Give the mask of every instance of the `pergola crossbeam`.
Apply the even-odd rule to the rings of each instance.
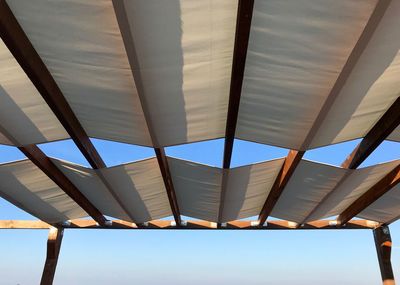
[[[112,220],[105,226],[99,224],[92,220],[77,219],[66,222],[57,226],[67,229],[128,229],[145,230],[158,229],[181,230],[195,230],[199,229],[210,230],[292,230],[301,229],[308,230],[337,229],[335,221],[324,220],[316,221],[304,224],[301,228],[297,228],[295,223],[283,220],[270,220],[260,227],[256,221],[241,221],[241,220],[224,223],[219,227],[217,223],[199,220],[190,221],[185,221],[178,227],[174,221],[160,220],[156,220],[137,225],[133,223],[121,220]],[[50,229],[52,226],[42,221],[1,220],[0,221],[0,229]],[[366,220],[351,220],[342,229],[373,229],[381,225],[377,222]]]

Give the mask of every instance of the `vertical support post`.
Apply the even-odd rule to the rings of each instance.
[[[52,227],[50,229],[47,244],[47,254],[43,272],[40,285],[52,285],[53,283],[55,273],[58,260],[59,253],[60,251],[63,234],[64,229],[60,228],[56,228]]]
[[[392,243],[389,228],[386,224],[380,227],[373,230],[374,237],[380,269],[383,282],[384,285],[395,285],[394,276],[391,263],[391,251]]]

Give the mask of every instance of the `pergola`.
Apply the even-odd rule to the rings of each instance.
[[[324,0],[170,0],[79,0],[75,1],[29,0],[0,0],[0,143],[18,147],[28,159],[0,165],[0,196],[39,219],[35,221],[0,220],[1,229],[49,229],[47,253],[41,284],[52,284],[64,229],[97,229],[240,230],[373,229],[383,284],[395,284],[390,260],[391,240],[388,226],[400,217],[400,159],[359,169],[362,163],[385,139],[400,142],[400,0]],[[167,156],[164,147],[208,140],[224,137],[223,169]],[[156,157],[108,168],[89,138],[109,140],[154,148]],[[290,149],[287,157],[239,167],[230,167],[234,138]],[[358,138],[363,139],[339,167],[301,159],[306,151]],[[36,145],[71,138],[90,164],[90,168],[46,156]],[[182,220],[181,215],[195,218],[191,221]],[[257,220],[247,221],[252,216],[258,216]]]

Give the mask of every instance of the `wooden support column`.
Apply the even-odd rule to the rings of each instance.
[[[53,227],[49,229],[49,234],[47,244],[47,254],[43,272],[40,285],[49,285],[53,284],[54,277],[58,260],[59,253],[60,251],[63,234],[63,229],[56,228]]]
[[[395,283],[394,276],[391,263],[391,251],[392,243],[390,233],[388,226],[385,225],[380,227],[373,230],[374,237],[380,269],[383,283],[385,285],[394,285]]]

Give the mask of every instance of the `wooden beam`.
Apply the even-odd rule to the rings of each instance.
[[[400,96],[385,113],[369,132],[367,134],[358,145],[341,165],[344,168],[355,169],[377,148],[397,127],[400,123]]]
[[[233,55],[231,79],[229,100],[225,136],[223,164],[223,168],[226,169],[230,168],[235,132],[237,123],[240,100],[242,88],[245,66],[247,52],[252,18],[254,2],[254,0],[239,0],[238,7],[237,17],[235,38]]]
[[[124,2],[119,0],[113,0],[113,5],[117,20],[124,44],[131,70],[141,104],[151,139],[153,144],[164,183],[173,215],[177,225],[181,224],[180,212],[172,180],[166,155],[163,147],[161,147],[156,136],[145,96],[140,73],[137,69],[138,63],[135,46],[125,8]]]
[[[49,285],[53,284],[59,253],[60,251],[63,234],[64,229],[50,228],[49,233],[47,244],[47,254],[43,272],[40,285]]]
[[[104,217],[100,212],[75,186],[56,166],[36,145],[31,145],[18,148],[40,169],[55,183],[97,222],[102,225],[105,225],[106,221]]]
[[[96,169],[106,167],[100,156],[63,95],[57,84],[33,46],[7,4],[5,0],[0,0],[0,36],[8,48],[25,72],[42,96],[45,101],[57,117],[75,143],[92,167]]]
[[[286,158],[282,167],[274,183],[259,215],[259,221],[260,225],[263,225],[272,211],[274,207],[281,195],[290,178],[293,174],[297,166],[300,162],[304,154],[304,151],[299,151],[291,150]]]
[[[298,224],[289,221],[281,220],[271,220],[259,227],[258,221],[235,221],[224,223],[219,228],[217,223],[199,220],[190,221],[185,221],[179,226],[176,225],[175,221],[159,220],[152,221],[139,225],[129,222],[121,220],[115,220],[109,221],[108,225],[104,226],[99,224],[92,220],[86,220],[78,219],[66,222],[56,226],[68,229],[126,229],[149,230],[157,229],[182,230],[196,230],[200,229],[209,230],[293,230],[300,229],[307,230],[332,229],[337,230],[336,221],[321,220],[307,223],[298,228],[295,226]],[[0,220],[0,229],[48,229],[53,226],[41,221]],[[381,225],[376,222],[365,220],[351,220],[345,226],[338,229],[373,229]]]
[[[239,0],[238,5],[236,26],[232,65],[230,88],[229,101],[227,115],[225,135],[223,161],[223,173],[222,178],[220,200],[219,205],[218,220],[221,221],[223,215],[225,196],[227,184],[227,172],[226,170],[230,168],[234,141],[239,109],[245,66],[253,12],[254,0]],[[218,227],[222,226],[219,222]]]
[[[377,254],[380,269],[382,280],[384,285],[394,285],[395,281],[391,263],[391,254],[392,242],[388,226],[385,225],[380,227],[373,230],[374,238]]]
[[[344,225],[350,220],[386,193],[400,182],[400,165],[398,165],[373,186],[359,198],[348,207],[338,216],[337,220],[340,225]]]

